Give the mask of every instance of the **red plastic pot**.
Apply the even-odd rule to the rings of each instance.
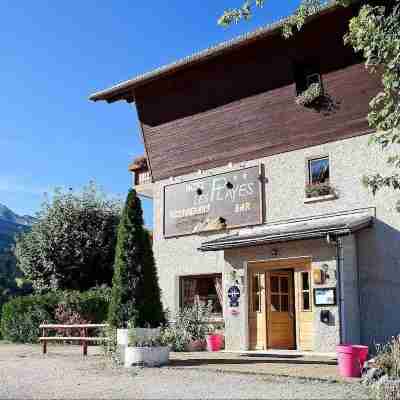
[[[344,377],[360,377],[363,365],[367,358],[368,354],[368,346],[356,345],[350,345],[346,344],[344,345],[338,345],[337,348],[338,363],[340,375]]]
[[[214,334],[212,335],[208,335],[206,336],[207,346],[207,350],[211,352],[216,352],[221,350],[223,342],[223,336],[219,334]]]

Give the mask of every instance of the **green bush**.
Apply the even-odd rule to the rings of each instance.
[[[14,342],[29,343],[36,342],[39,335],[39,325],[44,321],[53,322],[51,319],[51,311],[57,304],[49,304],[50,298],[47,296],[28,296],[24,297],[18,297],[11,300],[3,305],[1,324],[1,328],[3,339]]]
[[[57,291],[39,295],[33,295],[14,298],[3,305],[1,323],[0,325],[2,336],[5,340],[22,343],[32,343],[36,342],[40,334],[39,325],[45,321],[49,323],[57,323],[55,312],[59,304],[64,304],[68,310],[75,311],[87,321],[94,323],[99,323],[107,320],[107,314],[110,297],[110,289],[106,288],[104,289],[93,289],[86,292],[68,291]]]

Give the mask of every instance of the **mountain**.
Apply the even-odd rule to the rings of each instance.
[[[30,226],[35,220],[35,218],[28,215],[20,216],[15,213],[10,209],[6,206],[2,204],[0,204],[0,219],[2,222],[4,221],[20,225]]]
[[[16,235],[28,229],[35,222],[35,218],[27,215],[22,216],[18,215],[6,206],[0,203],[0,252],[1,252],[10,247],[14,242]]]
[[[35,222],[35,218],[28,216],[19,216],[3,204],[0,204],[0,314],[2,304],[12,296],[30,292],[30,286],[24,286],[20,288],[17,284],[17,278],[21,277],[22,273],[17,269],[15,256],[13,250],[16,235],[29,229],[31,225]]]

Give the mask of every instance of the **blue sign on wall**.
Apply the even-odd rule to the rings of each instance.
[[[232,307],[239,307],[239,299],[241,294],[240,292],[240,288],[236,285],[232,285],[228,290],[229,306]]]

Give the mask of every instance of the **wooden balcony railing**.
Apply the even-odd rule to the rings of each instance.
[[[151,176],[150,171],[146,170],[144,171],[136,170],[134,174],[134,182],[135,186],[140,185],[142,185],[152,183],[152,179]]]

